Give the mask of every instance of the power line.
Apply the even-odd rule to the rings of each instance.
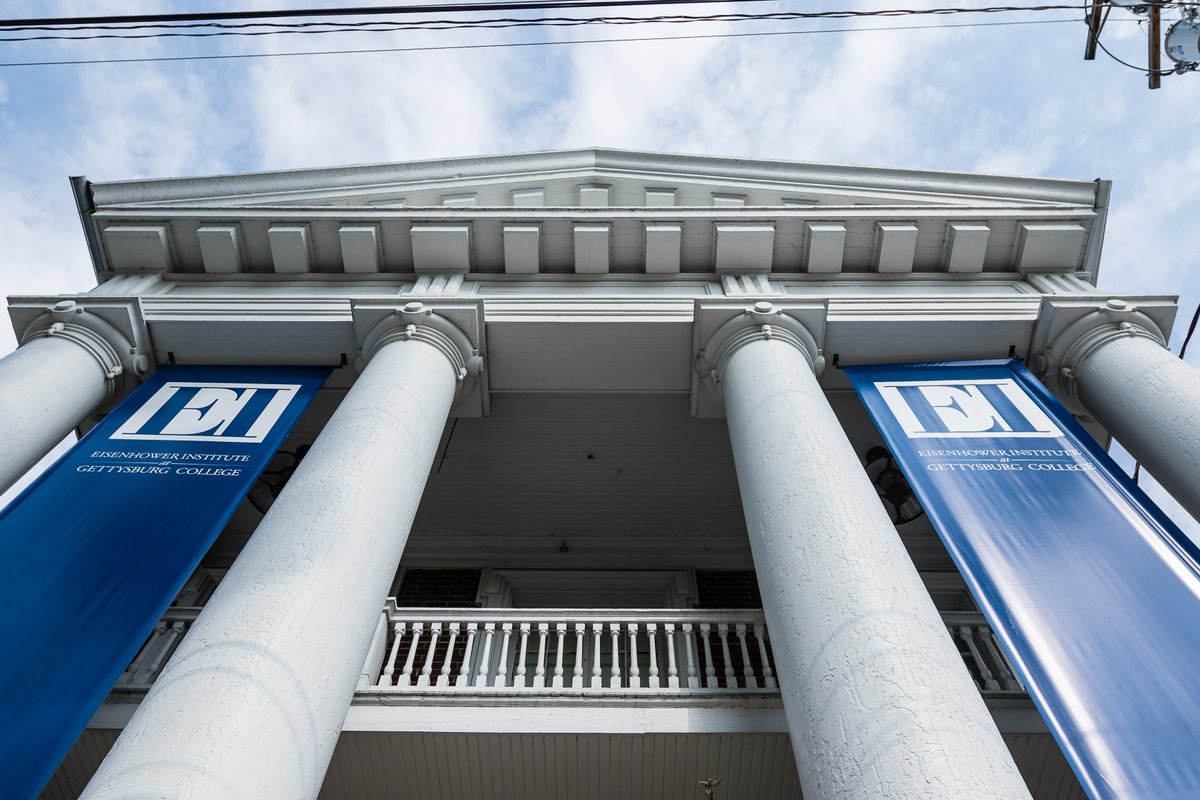
[[[313,17],[417,15],[435,13],[457,13],[473,11],[499,11],[650,6],[669,5],[702,5],[728,2],[728,0],[527,0],[523,2],[488,2],[412,5],[362,6],[354,7],[221,12],[195,12],[164,14],[92,16],[61,18],[41,18],[0,20],[0,26],[7,30],[35,27],[84,26],[101,26],[144,23],[197,22],[242,19],[279,19]],[[737,0],[744,3],[777,2],[777,0]]]
[[[1026,20],[918,25],[840,28],[791,31],[774,31],[666,36],[628,37],[526,42],[504,42],[462,45],[418,46],[390,48],[349,49],[264,53],[218,54],[187,56],[142,57],[113,59],[85,59],[0,63],[0,68],[164,62],[202,61],[309,56],[472,50],[661,41],[724,39],[842,33],[876,32],[1017,26],[1042,24],[1079,23],[1077,18]]]
[[[1156,75],[1163,76],[1175,74],[1175,70],[1153,70],[1148,67],[1140,67],[1124,60],[1120,58],[1113,53],[1097,38],[1095,42],[1103,52],[1107,55],[1114,61],[1122,65],[1140,72],[1147,75]]]
[[[1198,306],[1191,322],[1180,349],[1179,358],[1182,360],[1186,354],[1188,346],[1200,323],[1200,306]]]
[[[51,34],[22,37],[0,37],[0,42],[55,40],[83,41],[92,40],[174,38],[207,38],[229,36],[261,36],[285,34],[312,34],[354,32],[386,32],[424,30],[505,29],[511,28],[572,27],[598,25],[684,24],[702,22],[792,21],[864,18],[885,18],[1022,12],[1075,11],[1083,10],[1084,6],[1076,4],[1030,6],[955,7],[951,8],[809,11],[754,13],[726,13],[706,15],[663,15],[648,17],[613,16],[516,18],[510,17],[461,20],[443,19],[411,21],[378,21],[347,23],[257,23],[230,25],[215,23],[192,23],[182,26],[170,26],[171,32],[177,27],[221,28],[217,30],[177,32],[129,33],[124,31],[168,27],[163,25],[140,26],[116,29],[123,32],[80,35]],[[266,30],[243,30],[250,26],[270,28]]]

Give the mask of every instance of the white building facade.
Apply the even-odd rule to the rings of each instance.
[[[1200,376],[1166,350],[1176,299],[1101,293],[1096,288],[1109,184],[592,150],[215,177],[75,185],[99,286],[70,296],[9,298],[20,349],[0,362],[5,488],[73,428],[85,429],[160,364],[333,366],[325,387],[42,794],[51,798],[699,798],[698,779],[721,778],[717,798],[1072,798],[1084,796],[926,519],[880,501],[878,434],[839,365],[1021,357],[1102,442],[1114,433],[1194,515],[1200,512]]]

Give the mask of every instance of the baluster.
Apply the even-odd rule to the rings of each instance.
[[[508,658],[508,650],[513,627],[512,623],[502,623],[502,635],[500,655],[495,675],[494,686],[499,688],[506,687],[508,668],[507,662]]]
[[[649,660],[647,684],[649,688],[656,689],[660,688],[659,672],[657,658],[656,645],[657,623],[647,623],[646,625],[649,648]]]
[[[718,633],[720,641],[724,664],[725,684],[726,688],[738,688],[738,684],[735,671],[732,662],[730,650],[728,644],[729,625],[725,623],[718,623]]]
[[[640,671],[638,660],[638,644],[637,640],[639,627],[637,623],[628,623],[630,656],[629,683],[629,688],[641,688]]]
[[[477,623],[471,622],[467,624],[467,638],[462,661],[456,683],[456,687],[464,687],[469,685],[470,673],[470,666],[474,643],[477,631]]]
[[[964,625],[958,627],[959,636],[968,649],[971,658],[975,665],[985,690],[1000,690],[1000,685],[995,679],[983,658],[974,639],[974,630],[969,626]]]
[[[460,627],[460,623],[454,622],[448,624],[449,632],[449,636],[444,661],[437,682],[437,686],[442,687],[449,686],[449,679],[456,640],[458,636]]]
[[[487,687],[489,670],[490,664],[491,649],[495,628],[495,623],[491,622],[487,622],[484,626],[484,644],[480,661],[480,665],[475,682],[475,687]]]
[[[533,684],[534,688],[545,688],[545,673],[546,647],[548,631],[548,623],[538,623],[538,630],[539,639],[537,661],[535,667],[535,671]]]
[[[574,624],[576,636],[576,649],[575,664],[573,669],[572,688],[583,688],[583,668],[585,624],[578,622]]]
[[[513,681],[513,688],[525,688],[527,642],[531,627],[530,623],[520,623],[520,640],[519,655]]]
[[[977,632],[979,639],[983,644],[990,661],[995,667],[995,672],[1003,689],[1007,691],[1023,691],[1023,688],[1010,669],[1007,661],[997,645],[994,634],[988,626],[984,625],[977,628]]]
[[[594,641],[592,657],[592,671],[591,688],[602,688],[601,647],[601,633],[603,626],[601,623],[592,623],[592,627],[594,635]]]
[[[123,684],[132,682],[140,669],[142,663],[152,650],[159,639],[165,632],[167,625],[165,620],[160,619],[156,624],[149,638],[126,669],[119,682]]]
[[[612,666],[610,674],[610,688],[614,689],[621,688],[621,673],[619,659],[619,641],[620,627],[619,623],[610,623],[610,628],[612,648]]]
[[[562,688],[564,681],[564,670],[563,665],[564,655],[563,651],[564,647],[564,640],[567,626],[566,623],[556,623],[557,643],[557,650],[556,663],[552,683],[552,688]]]
[[[744,678],[744,685],[748,688],[754,689],[758,688],[758,683],[751,660],[746,638],[747,632],[747,625],[739,622],[736,626],[736,634],[739,640],[740,648],[744,666],[743,670]]]
[[[148,668],[147,677],[147,683],[153,682],[157,677],[163,663],[173,651],[173,647],[183,635],[185,624],[181,619],[171,624],[164,637],[165,641],[158,651]]]
[[[700,688],[700,684],[697,671],[693,627],[692,623],[684,623],[682,627],[683,636],[685,644],[687,677],[688,681],[688,688],[692,689]]]
[[[703,645],[706,664],[705,671],[707,688],[720,688],[717,677],[711,649],[710,637],[711,627],[709,623],[701,623],[700,628]]]
[[[430,624],[430,638],[425,661],[420,672],[417,684],[418,687],[427,687],[430,685],[437,643],[442,629],[442,623],[438,622]]]
[[[765,644],[766,633],[764,624],[760,623],[755,623],[755,635],[762,663],[765,688],[778,688],[772,667],[770,664]]]
[[[420,622],[414,622],[411,627],[412,637],[409,647],[409,651],[400,677],[397,682],[397,686],[411,686],[412,682],[411,678],[418,646],[424,627],[424,623]]]
[[[665,623],[664,628],[668,659],[668,688],[676,689],[679,688],[679,678],[677,666],[676,644],[675,633],[675,623]]]
[[[394,637],[386,665],[380,677],[377,685],[381,687],[387,687],[392,685],[393,681],[393,676],[401,644],[405,631],[405,624],[402,622],[395,622],[393,629]]]

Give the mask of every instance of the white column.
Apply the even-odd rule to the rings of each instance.
[[[65,336],[49,336],[30,340],[0,361],[0,492],[5,491],[99,406],[110,395],[109,373],[94,352],[75,339]]]
[[[84,798],[159,798],[207,800],[316,797],[340,732],[379,613],[403,551],[453,398],[462,364],[452,365],[453,344],[431,341],[429,329],[410,325],[408,332],[379,347],[133,717],[86,790]]]
[[[1122,335],[1110,337],[1082,354],[1071,366],[1079,401],[1083,408],[1117,439],[1191,515],[1200,520],[1200,371],[1178,358],[1153,338],[1143,335]]]
[[[990,715],[956,651],[929,596],[814,375],[812,361],[799,342],[788,342],[785,330],[768,337],[746,330],[717,358],[735,464],[788,725],[806,800],[963,800],[1010,800],[1030,796]]]

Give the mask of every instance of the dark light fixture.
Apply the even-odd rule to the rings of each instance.
[[[925,513],[907,480],[896,464],[892,455],[884,446],[874,446],[867,451],[865,458],[866,470],[891,520],[897,525],[902,525],[920,517]]]
[[[281,492],[310,448],[310,445],[302,445],[294,451],[282,450],[278,451],[247,494],[247,499],[254,508],[262,514],[266,514],[270,507]]]

